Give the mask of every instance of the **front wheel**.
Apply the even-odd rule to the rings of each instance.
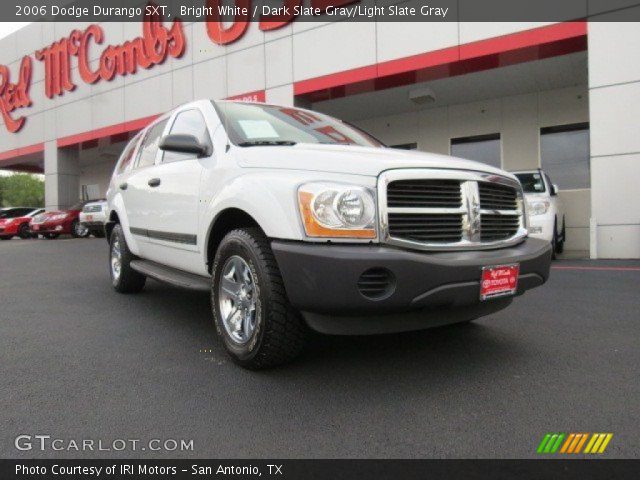
[[[130,263],[135,257],[129,250],[121,225],[117,224],[112,231],[110,239],[110,250],[109,261],[110,271],[113,288],[120,293],[135,293],[139,292],[143,289],[146,282],[146,277],[131,268]]]
[[[258,228],[247,228],[230,231],[223,239],[216,253],[212,270],[212,307],[216,328],[223,341],[226,350],[235,362],[246,368],[257,369],[272,367],[292,360],[301,352],[305,337],[305,326],[298,312],[289,304],[281,275],[267,239]]]
[[[22,239],[28,239],[32,238],[32,235],[29,228],[29,224],[28,223],[24,223],[19,227],[18,232],[18,236]]]
[[[78,220],[74,220],[71,226],[71,232],[73,237],[78,238],[84,238],[88,237],[90,233],[87,227],[81,224]]]

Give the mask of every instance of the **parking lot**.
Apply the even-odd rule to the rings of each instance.
[[[535,457],[538,444],[546,432],[613,432],[605,457],[637,457],[640,440],[640,261],[556,261],[549,283],[515,300],[510,308],[474,324],[397,335],[368,337],[313,337],[305,354],[291,365],[263,372],[247,372],[229,361],[213,332],[207,295],[175,289],[150,280],[141,295],[118,295],[111,289],[107,267],[106,241],[97,239],[7,241],[0,244],[0,342],[2,382],[0,455],[5,458],[38,457],[146,457],[235,457],[328,458]],[[45,434],[64,439],[166,438],[193,439],[194,450],[186,452],[92,452],[16,451],[13,440],[19,434]]]

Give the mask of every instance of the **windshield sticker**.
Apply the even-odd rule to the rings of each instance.
[[[239,120],[238,122],[244,133],[247,139],[260,139],[279,138],[278,134],[271,124],[265,120]]]

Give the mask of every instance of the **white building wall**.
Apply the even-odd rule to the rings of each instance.
[[[591,170],[594,240],[591,255],[598,258],[640,258],[640,158],[640,61],[640,29],[637,23],[621,23],[589,22],[589,92],[591,108]],[[627,9],[611,14],[623,18],[629,14]]]

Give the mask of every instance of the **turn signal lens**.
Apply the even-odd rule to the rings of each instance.
[[[375,194],[371,190],[364,187],[338,184],[322,183],[311,183],[300,186],[298,193],[298,198],[301,215],[307,236],[312,237],[335,238],[360,238],[371,239],[376,238],[375,223]]]

